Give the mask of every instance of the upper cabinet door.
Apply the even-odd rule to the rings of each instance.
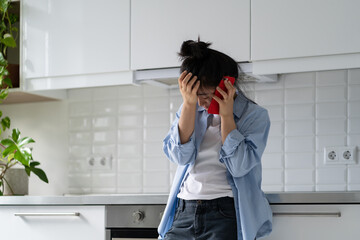
[[[130,0],[51,0],[23,0],[23,8],[22,12],[23,20],[23,67],[25,78],[32,78],[88,74],[129,70],[130,40]]]
[[[131,69],[142,69],[159,68],[179,66],[180,62],[177,53],[179,52],[182,42],[189,39],[196,40],[200,35],[200,40],[214,43],[210,46],[229,55],[237,61],[250,61],[250,0],[181,0],[172,1],[164,0],[131,0]]]
[[[356,0],[295,0],[291,1],[283,0],[251,0],[251,60],[255,61],[261,60],[315,56],[353,53],[360,52],[360,16],[359,12],[360,6],[360,1]]]

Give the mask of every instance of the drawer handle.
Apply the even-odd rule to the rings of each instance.
[[[315,217],[341,217],[341,212],[273,212],[273,216],[298,216]]]
[[[79,212],[75,212],[73,213],[14,213],[15,216],[24,217],[33,216],[37,217],[35,216],[60,216],[58,217],[67,216],[80,216],[80,213]]]

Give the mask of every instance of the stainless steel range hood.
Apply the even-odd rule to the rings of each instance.
[[[148,70],[138,70],[134,71],[134,84],[147,83],[153,85],[169,88],[177,88],[178,84],[177,80],[180,74],[180,66],[175,68],[150,69]],[[243,72],[240,76],[244,81],[251,82],[276,82],[278,79],[278,74],[260,75],[256,75],[252,74],[252,63],[239,63],[240,68]]]

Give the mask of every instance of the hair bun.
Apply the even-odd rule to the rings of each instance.
[[[198,41],[188,40],[183,42],[180,51],[179,56],[183,58],[183,59],[186,58],[192,57],[194,58],[201,59],[207,56],[209,51],[208,46],[210,46],[212,44],[210,43],[201,42],[199,38]]]

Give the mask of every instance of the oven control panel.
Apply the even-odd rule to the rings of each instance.
[[[157,228],[159,224],[165,208],[165,205],[107,205],[106,208],[106,228],[135,228],[133,227],[142,228]]]

